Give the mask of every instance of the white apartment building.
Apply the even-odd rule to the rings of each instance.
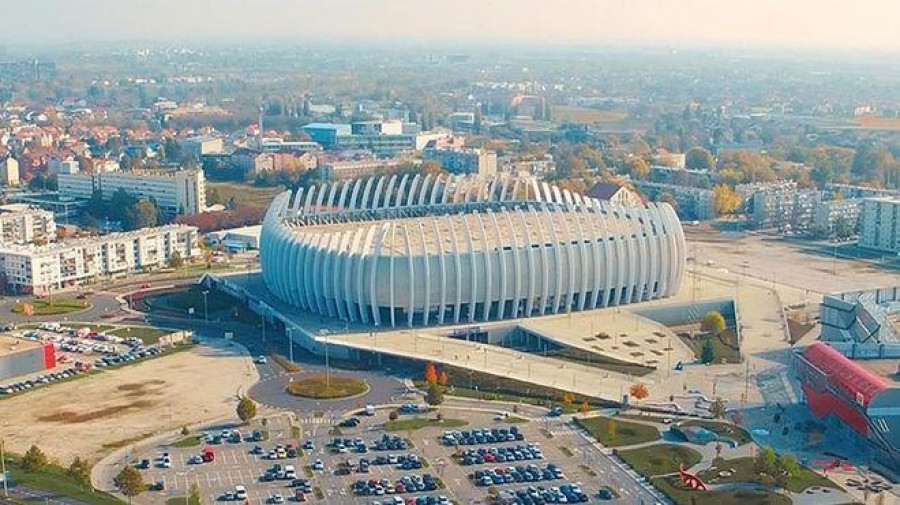
[[[104,199],[109,199],[119,188],[139,199],[154,199],[164,213],[171,215],[201,213],[205,208],[205,177],[202,170],[180,170],[176,171],[150,171],[112,172],[88,174],[58,174],[58,181],[60,194],[77,198],[90,198],[95,191],[100,191]]]
[[[56,237],[56,226],[53,213],[42,209],[22,204],[11,204],[0,207],[0,246],[19,244],[27,244],[37,242],[50,242]]]
[[[11,186],[16,186],[20,183],[19,168],[19,164],[17,160],[11,157],[9,157],[0,162],[0,185]]]
[[[196,257],[201,254],[198,242],[198,231],[195,227],[184,225],[170,225],[121,233],[115,233],[99,237],[74,239],[41,246],[31,245],[0,246],[0,278],[7,293],[33,294],[40,295],[81,285],[94,283],[103,278],[119,277],[131,272],[145,271],[166,266],[175,250],[185,259]]]
[[[900,198],[867,198],[863,200],[860,215],[860,225],[859,246],[893,254],[900,253]]]

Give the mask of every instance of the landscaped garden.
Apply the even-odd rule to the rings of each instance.
[[[625,421],[615,418],[598,416],[587,418],[576,418],[576,423],[585,429],[604,446],[615,447],[632,445],[654,441],[660,439],[660,433],[655,427],[643,424]]]
[[[681,445],[667,444],[658,444],[635,449],[619,451],[618,455],[638,473],[647,478],[677,472],[682,462],[686,470],[700,462],[702,458],[701,454],[692,448]]]
[[[699,426],[715,433],[720,437],[733,440],[739,445],[743,445],[752,441],[752,439],[747,431],[740,427],[724,422],[697,420],[684,421],[683,426]]]
[[[13,312],[19,314],[40,316],[49,315],[56,315],[67,314],[84,310],[90,308],[90,303],[86,300],[75,298],[48,298],[44,299],[38,299],[31,301],[18,303],[12,309]]]
[[[360,395],[366,393],[369,389],[368,384],[363,380],[353,378],[337,376],[314,375],[295,380],[288,385],[287,390],[292,395],[308,398],[317,399],[334,399],[350,397]]]

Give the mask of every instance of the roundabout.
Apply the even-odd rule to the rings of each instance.
[[[288,394],[299,397],[316,400],[335,400],[353,398],[367,394],[370,390],[370,386],[365,380],[348,377],[328,377],[316,374],[304,377],[290,382],[286,388]]]

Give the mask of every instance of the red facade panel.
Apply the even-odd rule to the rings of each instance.
[[[806,384],[802,384],[802,388],[806,397],[807,403],[810,409],[817,418],[824,418],[830,414],[835,415],[858,433],[864,436],[868,436],[868,425],[865,415],[857,408],[849,404],[842,399],[825,391],[819,392]]]
[[[864,409],[868,406],[873,397],[885,390],[889,387],[886,381],[882,378],[861,367],[847,358],[842,354],[824,343],[816,342],[811,345],[803,352],[803,356],[806,360],[824,373],[832,384],[850,398],[854,399]]]

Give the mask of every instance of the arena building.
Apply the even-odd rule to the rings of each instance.
[[[530,178],[404,174],[342,181],[282,193],[274,199],[263,224],[260,247],[261,270],[267,287],[277,298],[297,308],[346,321],[387,327],[471,323],[580,311],[668,297],[676,293],[685,273],[686,249],[682,228],[671,206],[663,203],[625,207],[582,196]]]

